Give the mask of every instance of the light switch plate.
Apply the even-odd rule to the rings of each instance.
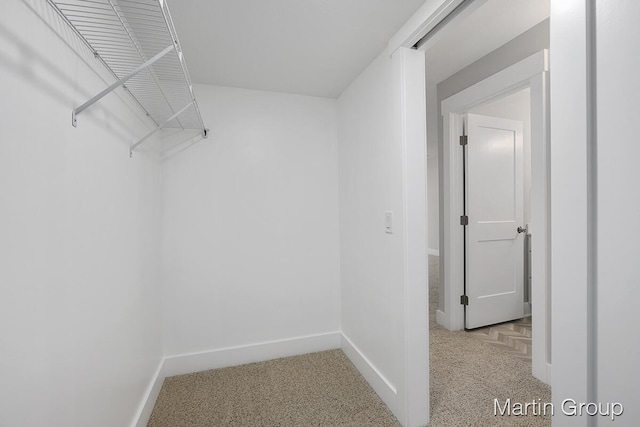
[[[385,233],[389,234],[393,234],[393,214],[391,211],[387,211],[386,213],[385,211]]]

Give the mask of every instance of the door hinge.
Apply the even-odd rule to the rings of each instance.
[[[463,305],[469,305],[469,299],[467,295],[461,295],[460,300],[460,304]]]
[[[460,145],[462,146],[466,146],[468,143],[468,139],[467,135],[461,135],[460,138]]]
[[[461,216],[460,217],[460,225],[467,226],[469,222],[468,216],[464,215],[463,215]]]

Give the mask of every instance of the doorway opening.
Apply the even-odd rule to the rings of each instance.
[[[441,357],[433,353],[437,339],[457,335],[473,339],[472,334],[463,330],[514,319],[526,319],[520,325],[532,335],[531,362],[525,374],[531,379],[530,390],[551,382],[550,340],[549,237],[548,118],[548,1],[528,2],[528,7],[538,8],[538,12],[532,11],[508,11],[516,5],[498,0],[474,2],[426,42],[417,46],[426,52],[427,126],[427,165],[430,289],[430,319],[437,328],[436,336],[431,328],[430,345],[432,417],[438,417],[435,408],[441,399],[434,390],[441,375],[433,373]],[[522,192],[522,215],[502,227],[508,228],[512,241],[518,243],[512,248],[511,257],[521,262],[521,266],[506,269],[500,274],[521,277],[520,294],[512,300],[520,303],[515,315],[474,325],[465,323],[465,308],[463,296],[472,297],[465,289],[465,268],[470,267],[465,258],[466,226],[461,225],[465,212],[466,196],[464,182],[460,136],[467,135],[469,115],[522,122],[522,178],[518,186]],[[511,38],[499,41],[472,60],[462,61],[458,51],[470,52],[466,44],[479,44],[471,39],[494,29],[494,33],[499,33],[500,13],[523,25]],[[488,176],[488,189],[504,183],[503,178]],[[457,60],[457,67],[444,72],[440,69],[442,63],[455,64]],[[508,249],[503,238],[496,252],[504,254]],[[488,295],[506,294],[505,289],[489,289]],[[503,193],[509,193],[517,184],[512,182],[511,188],[502,187]],[[488,260],[480,260],[481,268],[486,269]],[[464,362],[460,359],[450,359],[453,365]],[[490,202],[489,208],[495,208],[499,201]],[[480,22],[484,29],[476,31]],[[480,353],[473,358],[483,358]]]
[[[528,302],[522,297],[521,303],[530,302],[532,317],[532,371],[534,376],[548,384],[550,380],[549,286],[549,205],[547,91],[548,68],[547,51],[543,50],[493,75],[442,101],[443,139],[442,186],[445,202],[443,208],[444,254],[442,266],[444,279],[442,288],[445,302],[437,314],[438,322],[450,330],[459,330],[476,325],[465,325],[465,312],[470,307],[458,303],[461,295],[465,295],[465,272],[476,260],[465,260],[465,246],[467,226],[460,226],[460,216],[465,215],[465,196],[463,174],[463,151],[458,142],[465,131],[465,119],[471,111],[496,112],[497,107],[503,108],[504,98],[508,102],[522,97],[528,91],[530,118],[530,155],[531,163],[529,185],[529,200],[527,209],[529,214],[524,225],[506,222],[507,233],[516,236],[517,227],[525,228],[531,236],[531,298]],[[488,261],[484,260],[478,268],[485,269],[490,267]],[[504,318],[484,323],[488,324],[510,319]],[[526,308],[523,304],[521,308],[523,315]]]
[[[465,214],[469,219],[465,231],[464,252],[468,267],[465,272],[464,294],[473,302],[465,306],[465,328],[475,337],[531,365],[532,354],[531,285],[531,142],[530,86],[516,92],[486,103],[470,108],[464,116],[465,146],[460,147],[467,153],[463,157],[465,208]]]

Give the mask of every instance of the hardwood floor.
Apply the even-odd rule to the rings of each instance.
[[[467,332],[471,336],[485,342],[524,361],[531,363],[531,317],[525,317],[525,318],[513,321],[476,329]]]

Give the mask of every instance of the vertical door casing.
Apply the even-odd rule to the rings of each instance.
[[[610,416],[598,416],[598,425],[635,426],[640,418],[640,391],[638,387],[640,343],[635,326],[637,319],[637,307],[640,296],[638,261],[640,257],[640,247],[637,235],[637,223],[640,216],[640,169],[638,165],[640,146],[635,123],[640,114],[638,69],[640,65],[640,52],[637,42],[640,38],[640,28],[637,22],[640,15],[640,2],[629,0],[607,1],[595,1],[594,14],[595,34],[592,70],[591,100],[597,125],[591,144],[592,191],[590,195],[596,210],[593,214],[596,269],[593,273],[596,301],[596,342],[595,391],[593,398],[599,402],[620,402],[624,407],[624,414],[612,421]]]

